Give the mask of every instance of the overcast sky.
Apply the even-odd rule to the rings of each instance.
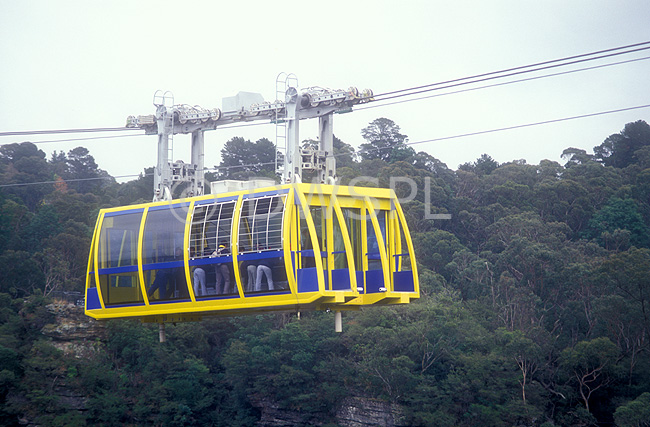
[[[279,72],[295,73],[300,87],[367,88],[380,93],[637,43],[650,41],[650,0],[604,0],[382,1],[250,1],[230,2],[204,1],[24,1],[0,0],[0,132],[124,126],[128,115],[153,114],[152,96],[157,89],[173,91],[176,104],[197,104],[207,108],[220,107],[222,98],[244,91],[259,92],[269,101],[275,100],[275,80]],[[334,117],[334,135],[357,148],[363,141],[360,130],[379,117],[391,118],[413,142],[650,104],[650,59],[571,74],[357,111]],[[637,110],[489,134],[414,145],[416,151],[426,151],[453,169],[486,153],[501,163],[519,158],[536,165],[542,158],[558,161],[564,148],[577,147],[588,151],[629,122],[641,119],[650,122],[650,107]],[[67,151],[80,145],[88,148],[100,167],[114,176],[138,174],[156,162],[157,137],[150,136],[43,144],[38,146],[50,156],[53,151]],[[234,136],[275,139],[273,125],[206,132],[206,167],[218,165],[223,144]],[[650,50],[536,74],[544,74],[650,56]],[[0,144],[95,136],[75,134],[0,138]],[[174,140],[174,158],[189,161],[189,136],[177,135]],[[316,138],[316,123],[301,124],[301,139]]]

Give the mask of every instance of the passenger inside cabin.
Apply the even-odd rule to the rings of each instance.
[[[274,290],[274,285],[272,275],[272,270],[274,263],[273,258],[266,258],[259,260],[259,265],[257,265],[255,285],[255,291],[261,291],[262,281],[262,276],[265,275],[267,282],[269,292],[270,291]]]
[[[250,263],[246,263],[246,270],[248,275],[248,279],[246,287],[246,291],[249,292],[253,291],[255,284],[257,272],[257,265]]]
[[[206,280],[206,274],[204,269],[200,267],[195,267],[193,274],[193,278],[194,290],[195,296],[203,296],[207,295]],[[207,248],[204,251],[204,255],[209,255],[212,251]],[[196,252],[196,251],[193,254],[193,256],[199,255]]]
[[[215,269],[216,277],[216,294],[225,294],[234,293],[234,286],[231,287],[230,272],[227,263],[224,262],[216,265]],[[222,241],[216,251],[213,252],[212,256],[226,256],[230,254],[230,250],[227,241]]]
[[[248,278],[247,290],[258,292],[262,290],[262,285],[263,277],[266,277],[267,285],[269,291],[274,290],[274,284],[272,276],[272,270],[276,260],[272,258],[263,258],[258,260],[257,259],[257,264],[250,264],[247,266]],[[258,251],[262,251],[267,248],[258,245]]]
[[[158,291],[158,299],[168,299],[176,295],[174,295],[176,291],[182,291],[181,287],[183,272],[183,267],[177,267],[175,268],[165,268],[157,270],[154,281],[147,291],[147,295],[151,299],[155,292]],[[176,247],[174,257],[165,257],[164,261],[171,261],[182,260],[183,258],[182,248]]]

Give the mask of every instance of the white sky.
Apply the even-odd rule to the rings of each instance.
[[[259,92],[269,101],[275,100],[275,79],[279,72],[296,73],[301,87],[371,88],[376,94],[650,40],[650,1],[644,0],[507,0],[301,1],[138,1],[0,0],[0,132],[124,126],[128,115],[153,114],[152,96],[157,89],[173,91],[177,103],[221,108],[221,99],[241,91]],[[650,59],[591,71],[359,111],[334,117],[334,135],[356,147],[363,142],[360,130],[380,116],[396,122],[412,142],[628,107],[650,104]],[[413,146],[445,162],[452,170],[487,153],[500,162],[521,158],[534,165],[544,158],[559,161],[562,150],[575,146],[589,151],[629,122],[642,119],[650,122],[650,108],[627,112]],[[39,144],[46,154],[82,145],[88,148],[100,167],[114,176],[137,174],[156,163],[156,136]],[[274,140],[273,125],[206,132],[206,168],[219,164],[222,145],[235,135],[254,140],[264,136]],[[1,143],[98,136],[77,134],[0,138]],[[189,135],[176,135],[174,158],[189,161]],[[598,62],[591,62],[577,67],[650,56],[650,50]],[[301,139],[316,138],[315,120],[301,124]]]

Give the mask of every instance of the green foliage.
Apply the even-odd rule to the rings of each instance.
[[[224,147],[221,151],[222,160],[219,166],[220,179],[233,179],[244,180],[254,177],[262,177],[275,178],[275,160],[276,152],[274,144],[266,138],[260,139],[254,143],[241,137],[234,137],[225,143]]]
[[[151,200],[153,191],[154,175],[154,167],[148,167],[141,173],[136,180],[129,181],[120,185],[117,191],[117,195],[120,205],[124,205],[149,202]]]
[[[645,392],[634,400],[618,407],[614,415],[617,426],[624,427],[631,427],[650,426],[650,392]]]
[[[633,199],[628,199],[612,198],[609,202],[592,217],[588,224],[589,228],[589,237],[598,239],[601,244],[608,249],[615,250],[624,250],[629,248],[630,244],[639,247],[646,247],[650,246],[650,228],[646,225],[644,220],[638,209],[637,204]]]
[[[469,162],[459,166],[459,169],[467,171],[472,172],[480,176],[488,175],[498,168],[499,164],[487,154],[483,154],[474,162],[469,164]]]
[[[650,201],[650,149],[646,122],[634,122],[596,148],[594,156],[574,147],[564,151],[565,166],[546,160],[535,166],[519,161],[499,164],[486,154],[454,171],[429,154],[412,150],[396,123],[382,117],[365,128],[358,158],[353,147],[335,137],[334,146],[341,183],[393,188],[403,202],[420,270],[421,299],[405,306],[370,307],[344,314],[344,333],[334,333],[332,313],[273,314],[212,319],[167,327],[167,343],[159,344],[157,326],[126,320],[106,322],[106,337],[92,343],[93,352],[79,359],[57,349],[42,332],[56,320],[47,306],[56,290],[82,290],[91,235],[99,208],[149,201],[152,187],[151,168],[134,181],[118,185],[110,179],[0,189],[0,424],[14,426],[22,420],[41,425],[256,425],[267,406],[301,424],[338,422],[333,415],[350,396],[399,404],[405,425],[533,425],[649,425],[650,339]],[[32,143],[0,146],[0,178],[3,184],[105,176],[85,148],[53,154],[50,160]],[[274,177],[274,145],[264,138],[255,143],[234,137],[223,150],[221,178]],[[426,218],[427,213],[452,214],[450,222]],[[254,163],[267,163],[259,168],[235,168]]]
[[[34,251],[38,251],[42,249],[46,240],[59,232],[61,227],[60,219],[54,207],[50,205],[44,205],[39,208],[37,212],[32,218],[29,224],[25,227],[23,233],[22,231],[25,247],[25,248]]]
[[[38,266],[37,260],[27,252],[23,251],[16,251],[8,250],[0,255],[0,275],[3,279],[0,283],[0,292],[8,293],[14,296],[28,296],[38,289],[40,284],[43,283],[43,277]]]
[[[68,152],[64,169],[58,175],[67,180],[72,180],[68,185],[69,188],[81,194],[95,192],[102,188],[106,180],[96,179],[102,177],[109,178],[107,173],[99,169],[93,157],[90,155],[89,150],[83,147],[76,147]]]
[[[406,145],[407,136],[400,133],[400,127],[391,120],[386,118],[378,118],[373,121],[365,128],[361,132],[363,137],[367,142],[360,146],[359,154],[363,160],[382,160],[389,163],[405,160],[413,156],[415,152],[412,148]]]
[[[0,146],[0,182],[7,184],[19,184],[37,182],[51,181],[53,176],[46,160],[46,155],[33,144],[28,142],[19,144],[15,143]],[[31,210],[35,209],[44,196],[52,191],[52,186],[48,185],[28,186],[16,186],[3,189],[4,192],[19,199]]]
[[[645,121],[640,120],[635,122],[626,124],[623,131],[617,134],[610,135],[601,145],[594,147],[595,159],[608,166],[612,166],[618,168],[624,168],[638,161],[637,152],[650,145],[650,126]]]

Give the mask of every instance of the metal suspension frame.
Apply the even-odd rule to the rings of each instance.
[[[272,102],[253,103],[225,113],[217,108],[207,109],[197,106],[175,105],[172,92],[157,91],[154,96],[155,115],[131,116],[127,117],[127,127],[144,129],[146,134],[158,134],[158,153],[154,179],[154,201],[167,201],[173,199],[175,186],[184,183],[188,184],[184,194],[188,196],[203,196],[204,180],[204,131],[217,129],[221,125],[258,120],[269,120],[276,124],[276,172],[281,173],[282,183],[302,183],[304,171],[316,171],[318,183],[337,184],[336,163],[333,151],[333,114],[350,111],[353,105],[373,101],[373,93],[368,88],[360,93],[354,86],[344,90],[331,90],[318,87],[307,88],[301,92],[297,89],[298,81],[294,74],[280,73],[276,80],[276,100]],[[319,118],[319,148],[315,150],[300,148],[299,121],[308,118]],[[191,163],[172,162],[173,150],[173,134],[192,134]],[[283,156],[284,168],[278,166],[278,152]]]

